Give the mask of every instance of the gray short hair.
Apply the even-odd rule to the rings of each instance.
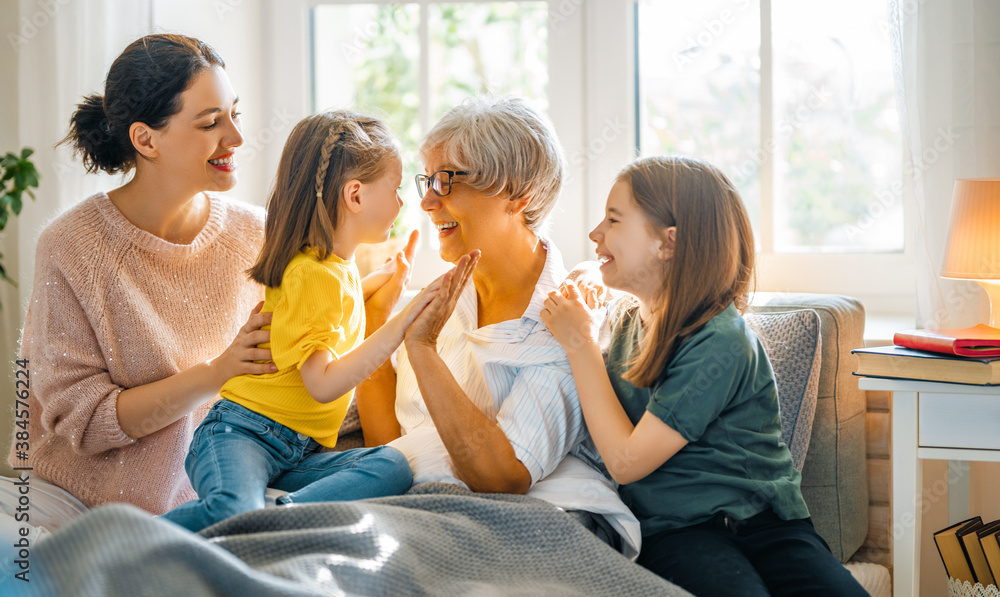
[[[421,145],[420,155],[424,162],[431,152],[441,149],[445,161],[458,169],[471,172],[467,184],[481,191],[489,191],[492,196],[507,195],[513,198],[531,196],[531,200],[523,213],[526,227],[536,234],[542,233],[560,193],[565,167],[563,151],[550,120],[517,98],[505,97],[477,96],[469,99],[448,111],[427,135]]]

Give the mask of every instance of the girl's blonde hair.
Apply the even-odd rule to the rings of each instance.
[[[279,287],[285,269],[294,256],[305,247],[315,249],[320,259],[325,259],[334,251],[334,232],[338,225],[339,198],[344,185],[351,180],[369,183],[381,177],[393,162],[400,159],[398,142],[388,127],[379,118],[342,110],[316,114],[305,118],[294,127],[285,144],[279,164],[274,185],[268,197],[264,244],[257,261],[247,272],[252,279],[269,287]]]
[[[654,304],[650,306],[652,317],[638,351],[631,360],[624,378],[635,386],[651,387],[661,379],[678,345],[733,302],[741,313],[745,310],[749,295],[754,285],[755,246],[750,220],[740,195],[730,180],[713,165],[696,159],[676,156],[659,156],[640,159],[627,166],[616,179],[629,185],[633,199],[657,234],[670,226],[676,226],[676,238],[672,260],[664,263],[661,271],[647,273],[660,276],[662,284]]]

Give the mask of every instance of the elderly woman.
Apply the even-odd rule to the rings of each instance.
[[[442,259],[453,263],[477,249],[481,254],[469,285],[455,293],[443,308],[427,308],[411,328],[398,355],[396,372],[388,363],[357,389],[358,408],[367,444],[391,443],[409,457],[415,482],[444,481],[466,486],[473,491],[536,495],[564,507],[608,516],[613,528],[630,539],[638,529],[609,482],[594,468],[580,461],[595,462],[566,355],[538,315],[549,291],[556,289],[567,274],[556,246],[542,234],[559,195],[565,160],[550,121],[518,100],[476,98],[449,111],[428,134],[420,150],[427,174],[416,176],[422,207],[437,228]],[[370,324],[385,320],[386,305],[367,304]]]

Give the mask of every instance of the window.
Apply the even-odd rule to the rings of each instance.
[[[695,5],[685,2],[645,2],[638,4],[640,153],[684,153],[703,157],[718,164],[737,183],[755,218],[762,247],[777,252],[899,252],[903,250],[903,212],[899,192],[902,173],[902,145],[896,109],[888,41],[877,25],[886,6],[866,0],[821,4],[774,0],[770,3],[770,23],[762,21],[759,1],[716,0]],[[883,189],[891,199],[880,204],[876,220],[870,208]]]
[[[885,5],[867,0],[802,7],[792,0],[709,0],[699,3],[665,0],[436,1],[432,0],[289,0],[265,4],[265,18],[274,35],[267,43],[269,109],[299,117],[318,109],[349,106],[380,112],[404,142],[406,225],[427,227],[410,181],[421,166],[415,152],[421,137],[446,110],[469,95],[486,89],[523,96],[550,115],[566,153],[569,168],[550,233],[568,266],[594,255],[587,233],[601,217],[614,175],[638,153],[676,152],[697,155],[717,164],[738,183],[754,217],[760,251],[757,286],[762,290],[841,293],[861,297],[870,311],[913,312],[914,272],[908,216],[900,201],[902,158],[888,50]],[[428,283],[437,271],[435,234],[425,234],[412,284]],[[276,165],[280,145],[262,147]]]
[[[905,221],[901,196],[903,155],[886,24],[886,5],[868,0],[848,0],[838,3],[804,3],[791,0],[709,0],[700,3],[643,0],[635,3],[637,152],[643,155],[678,153],[704,158],[718,165],[738,187],[751,212],[761,254],[760,284],[767,290],[791,289],[864,294],[879,292],[876,276],[861,275],[868,288],[823,286],[822,276],[839,284],[869,269],[873,257],[884,257],[880,265],[905,261]],[[890,276],[898,288],[882,288],[881,293],[897,295],[877,308],[890,309],[912,286],[901,276]]]

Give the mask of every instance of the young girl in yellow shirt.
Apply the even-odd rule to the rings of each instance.
[[[390,446],[325,453],[321,448],[334,446],[355,387],[384,362],[399,345],[409,324],[434,297],[440,285],[460,282],[474,266],[475,256],[466,256],[453,270],[427,287],[400,312],[366,340],[364,302],[388,277],[385,271],[361,280],[353,258],[358,244],[384,242],[400,209],[401,160],[396,139],[379,119],[339,110],[310,116],[295,126],[285,145],[267,207],[264,245],[249,276],[266,286],[263,312],[273,312],[269,347],[278,372],[234,377],[221,388],[220,399],[194,433],[185,468],[199,499],[188,502],[163,515],[167,519],[195,531],[242,512],[262,508],[266,486],[290,492],[278,499],[278,504],[349,500],[400,494],[408,489],[413,478],[405,456]]]

